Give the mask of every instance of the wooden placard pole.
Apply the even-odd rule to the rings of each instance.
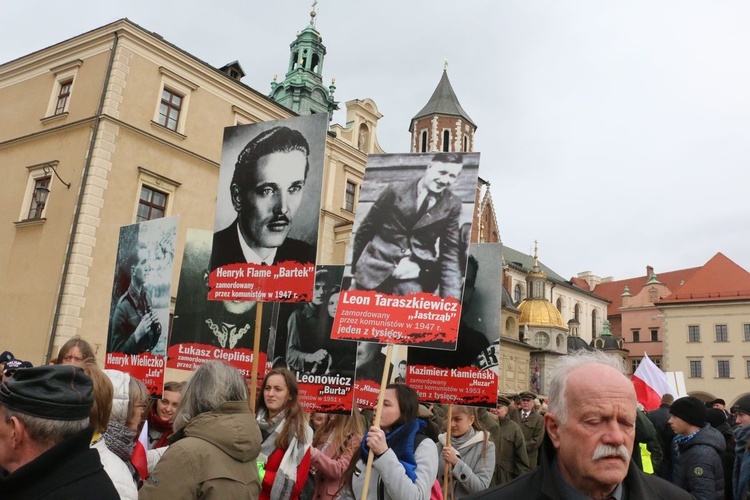
[[[446,500],[452,498],[452,467],[449,462],[445,461],[444,468],[444,478],[443,487],[444,497]],[[449,405],[447,413],[446,443],[445,446],[450,448],[451,444],[451,428],[453,405]]]
[[[393,348],[393,344],[387,344],[386,356],[383,373],[381,377],[381,383],[373,423],[373,427],[379,427],[386,386],[388,385],[388,374],[389,376]],[[366,466],[364,481],[361,497],[362,500],[366,500],[368,492],[369,484],[374,457],[374,453],[370,450]]]
[[[256,312],[252,362],[250,397],[250,409],[255,413],[256,408],[258,375],[260,354],[260,342],[262,323],[262,316],[263,302],[256,302]]]

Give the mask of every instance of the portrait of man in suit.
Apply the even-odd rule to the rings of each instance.
[[[214,233],[210,270],[229,264],[244,263],[267,265],[290,261],[302,263],[314,263],[316,251],[314,246],[306,242],[288,237],[304,195],[310,167],[309,161],[310,147],[302,132],[284,126],[276,126],[260,133],[247,143],[238,155],[229,189],[232,207],[236,213],[236,218],[229,226]]]
[[[451,297],[460,300],[462,280],[459,235],[462,200],[452,192],[451,187],[459,177],[463,168],[463,156],[455,153],[437,153],[431,159],[418,179],[390,183],[383,190],[357,228],[352,242],[352,289],[371,290],[401,296],[420,292],[435,293],[444,298]]]

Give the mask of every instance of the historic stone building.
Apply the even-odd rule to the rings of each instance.
[[[5,285],[0,293],[0,328],[3,347],[36,364],[44,363],[69,337],[78,334],[93,344],[100,354],[105,350],[119,227],[140,221],[170,215],[180,215],[172,292],[173,303],[187,228],[213,229],[223,127],[287,118],[299,113],[332,111],[336,107],[332,87],[321,93],[324,47],[312,21],[292,44],[290,70],[285,81],[274,86],[271,98],[242,83],[243,70],[237,61],[216,68],[125,18],[0,65],[0,161],[4,176],[0,208],[6,222],[0,230],[0,278]],[[327,136],[318,261],[324,264],[342,264],[368,152],[380,152],[376,136],[380,114],[372,99],[347,101],[347,126],[333,126]],[[45,203],[36,196],[40,189],[49,191]]]

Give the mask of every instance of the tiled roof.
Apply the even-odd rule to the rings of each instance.
[[[460,104],[447,76],[447,71],[444,71],[440,81],[429,101],[412,119],[412,123],[416,120],[425,116],[438,115],[459,116],[474,126],[474,123]]]
[[[594,293],[611,301],[608,307],[607,317],[619,315],[623,302],[622,294],[627,285],[631,294],[635,295],[639,293],[644,285],[649,281],[650,276],[640,276],[638,277],[598,284],[594,289]],[[700,268],[696,267],[657,274],[657,280],[663,284],[672,292],[680,288],[681,284],[685,281]]]
[[[590,287],[588,283],[585,279],[576,277],[572,277],[570,281],[574,285],[587,291],[590,291]]]
[[[736,300],[750,300],[750,273],[720,252],[688,278],[683,286],[673,291],[672,295],[658,302],[657,305],[668,304],[727,301]]]
[[[508,266],[514,268],[527,274],[531,272],[534,264],[534,257],[523,253],[510,247],[503,245],[503,259]],[[538,265],[547,276],[547,280],[556,284],[598,299],[605,298],[597,293],[590,292],[587,282],[584,287],[580,287],[571,281],[567,280],[539,261]]]

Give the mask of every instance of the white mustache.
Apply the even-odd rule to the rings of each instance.
[[[625,446],[621,445],[617,447],[603,444],[598,444],[592,456],[592,460],[596,461],[604,458],[613,457],[621,458],[624,462],[630,462],[630,454]]]

